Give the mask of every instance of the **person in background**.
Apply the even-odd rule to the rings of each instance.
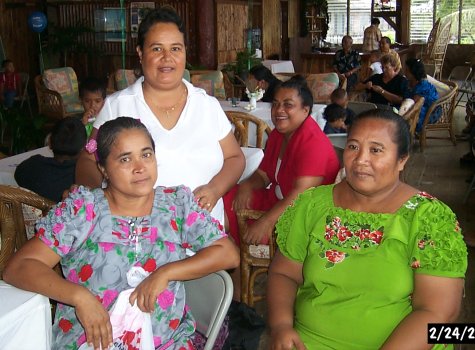
[[[383,73],[374,75],[369,78],[365,82],[360,84],[360,87],[365,87],[370,94],[369,102],[370,102],[380,105],[380,108],[387,108],[396,107],[398,109],[403,99],[407,97],[408,93],[408,82],[407,78],[400,74],[399,75],[397,70],[398,62],[394,55],[386,54],[381,59],[381,63],[383,67]]]
[[[346,133],[346,126],[345,122],[346,118],[346,109],[337,104],[332,103],[326,107],[323,113],[323,117],[327,122],[323,130],[325,134],[331,134]]]
[[[371,23],[371,25],[364,30],[363,44],[362,49],[364,52],[368,52],[379,49],[379,43],[382,37],[382,36],[381,32],[379,28],[380,22],[379,18],[372,18]]]
[[[75,183],[75,174],[76,162],[82,149],[83,149],[86,143],[86,132],[84,127],[79,119],[72,117],[59,120],[54,126],[48,141],[54,157],[47,157],[40,155],[35,155],[25,160],[17,166],[14,175],[15,179],[19,186],[26,188],[44,197],[56,202],[60,201],[62,197],[63,191],[69,189],[71,185]]]
[[[358,77],[357,73],[361,66],[361,59],[359,54],[356,50],[352,50],[352,46],[353,40],[351,36],[345,35],[342,39],[342,49],[337,51],[335,55],[333,66],[334,71],[339,75],[340,79],[347,78],[347,91],[351,91],[354,86],[358,81]]]
[[[104,106],[97,117],[86,150],[82,152],[78,161],[76,178],[78,183],[94,188],[100,186],[103,179],[102,174],[97,170],[95,155],[95,137],[102,124],[109,120],[122,116],[139,118],[151,133],[160,156],[160,162],[157,163],[159,174],[156,185],[171,186],[183,184],[191,188],[202,207],[208,209],[214,217],[224,223],[224,208],[221,197],[237,183],[245,167],[245,158],[234,135],[229,121],[216,98],[207,95],[204,90],[195,87],[183,78],[186,61],[186,50],[184,32],[184,23],[173,8],[166,6],[149,11],[139,27],[137,42],[137,53],[141,63],[143,74],[134,84],[106,98]]]
[[[82,122],[86,128],[87,136],[88,138],[91,133],[93,128],[93,124],[98,114],[101,110],[104,104],[106,96],[106,86],[104,82],[97,78],[92,77],[88,77],[80,83],[79,88],[79,95],[82,104],[85,111],[82,117]]]
[[[369,59],[370,64],[369,68],[371,72],[370,71],[370,76],[383,73],[381,62],[380,63],[381,57],[381,52],[378,50],[372,50]]]
[[[249,74],[250,81],[254,80],[257,82],[256,87],[261,89],[265,91],[263,96],[261,100],[263,102],[272,102],[274,97],[275,89],[282,82],[277,78],[276,78],[268,68],[263,65],[256,65],[250,69]]]
[[[107,349],[114,343],[114,349],[137,349],[148,340],[155,349],[194,349],[190,339],[195,331],[195,321],[186,303],[184,281],[199,278],[219,270],[233,268],[239,264],[238,250],[222,230],[221,225],[199,206],[190,189],[184,186],[154,188],[157,176],[155,148],[151,135],[140,121],[132,118],[120,117],[104,123],[97,136],[98,168],[107,180],[107,188],[92,190],[81,185],[36,224],[36,236],[27,242],[10,260],[3,274],[4,280],[17,287],[45,295],[59,302],[53,327],[52,350],[76,349],[86,342],[96,349]],[[142,337],[140,318],[142,312],[150,314],[151,330],[150,338]],[[52,268],[60,262],[65,278],[59,276]],[[195,254],[188,258],[185,249],[191,249]]]
[[[347,91],[341,88],[336,88],[332,93],[330,97],[331,102],[332,104],[336,104],[344,108],[346,113],[345,124],[347,126],[351,125],[352,122],[355,117],[355,115],[354,111],[349,108],[348,107],[348,103],[349,101]]]
[[[406,76],[409,82],[409,89],[406,97],[413,99],[416,103],[422,96],[424,99],[424,103],[421,109],[416,127],[416,132],[421,132],[426,114],[431,105],[439,98],[436,88],[428,81],[423,62],[419,59],[412,58],[407,60],[406,61]],[[435,123],[440,117],[443,111],[439,108],[432,113],[429,119],[429,123]]]
[[[0,72],[0,103],[7,109],[12,107],[14,102],[15,97],[19,96],[21,93],[21,79],[19,75],[15,70],[13,61],[9,59],[5,59],[2,63],[3,72]]]
[[[278,218],[289,204],[305,189],[333,182],[339,169],[339,161],[330,140],[326,137],[311,115],[313,104],[313,96],[303,76],[295,76],[277,87],[271,112],[272,121],[275,127],[269,136],[264,153],[264,157],[257,170],[247,179],[235,187],[225,195],[224,200],[229,233],[238,245],[240,241],[236,212],[241,209],[249,209],[262,210],[266,212],[262,217],[250,224],[247,237],[242,237],[247,244],[258,244],[262,242],[268,242]],[[239,275],[237,270],[233,275],[235,284],[235,299],[240,300]]]
[[[308,190],[299,196],[280,218],[276,226],[278,250],[274,256],[269,270],[267,287],[268,321],[272,349],[350,349],[354,350],[373,349],[389,350],[394,349],[454,349],[453,345],[428,345],[428,323],[446,323],[455,322],[460,311],[467,265],[467,250],[456,216],[448,206],[432,196],[400,181],[400,174],[409,158],[410,134],[406,121],[392,111],[376,109],[358,115],[349,130],[348,139],[343,156],[346,178],[336,185],[322,186]],[[343,324],[352,325],[346,329],[335,326]]]
[[[381,38],[380,44],[380,48],[381,56],[388,54],[394,56],[396,73],[399,74],[402,67],[400,57],[398,53],[395,50],[391,49],[391,38],[385,36]]]

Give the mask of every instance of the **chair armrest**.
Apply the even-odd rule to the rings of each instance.
[[[248,227],[248,220],[256,220],[262,217],[266,212],[257,210],[247,209],[241,209],[236,212],[238,222],[240,238],[240,245],[242,252],[244,248],[246,252],[249,250],[249,244],[245,243],[242,238],[247,233]],[[274,255],[276,247],[275,239],[276,241],[275,228],[272,233],[272,236],[269,240],[269,251],[271,260]]]
[[[431,104],[425,115],[424,120],[423,126],[425,127],[429,122],[430,117],[435,110],[439,107],[442,108],[442,115],[436,123],[441,122],[452,122],[446,119],[452,119],[453,111],[455,107],[454,103],[458,92],[458,87],[454,83],[452,90],[444,96],[440,98]]]

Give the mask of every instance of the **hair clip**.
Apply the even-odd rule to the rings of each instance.
[[[97,149],[97,144],[96,140],[91,138],[87,143],[85,146],[86,151],[90,154],[93,154]]]

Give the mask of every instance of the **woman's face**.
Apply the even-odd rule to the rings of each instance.
[[[309,107],[303,106],[302,103],[302,99],[296,90],[291,88],[280,88],[275,94],[271,112],[272,121],[275,127],[279,132],[288,136],[291,136],[294,131],[304,122],[309,113]]]
[[[394,67],[389,63],[387,63],[382,66],[383,72],[384,77],[385,77],[390,80],[391,79],[395,76],[397,75],[397,71],[395,67]]]
[[[133,197],[139,197],[149,195],[152,190],[157,178],[157,167],[155,155],[150,138],[143,130],[134,129],[120,131],[111,147],[110,152],[106,160],[104,168],[100,167],[101,171],[108,182],[108,189],[118,192],[126,196]]]
[[[158,23],[150,27],[145,37],[143,48],[137,47],[137,51],[141,61],[143,73],[147,84],[159,89],[166,89],[173,88],[181,84],[186,62],[186,51],[183,34],[174,23]]]
[[[346,179],[351,188],[357,192],[369,196],[376,195],[392,189],[399,180],[399,172],[403,170],[407,157],[399,159],[397,154],[398,150],[398,145],[392,141],[396,127],[394,123],[379,119],[373,118],[366,118],[356,123],[351,129],[343,155],[343,161],[346,173]]]
[[[381,40],[380,43],[380,51],[383,52],[389,52],[390,48],[390,44],[385,40]]]

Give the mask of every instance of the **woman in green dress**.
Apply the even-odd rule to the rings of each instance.
[[[306,191],[286,210],[277,223],[278,250],[270,267],[268,285],[269,323],[273,349],[386,349],[431,349],[427,342],[427,323],[455,322],[459,312],[467,263],[467,252],[457,220],[453,212],[439,200],[400,181],[399,175],[408,160],[410,140],[407,124],[391,111],[372,110],[358,117],[351,126],[343,159],[347,178],[337,185],[321,186]],[[452,349],[437,344],[433,349]]]

